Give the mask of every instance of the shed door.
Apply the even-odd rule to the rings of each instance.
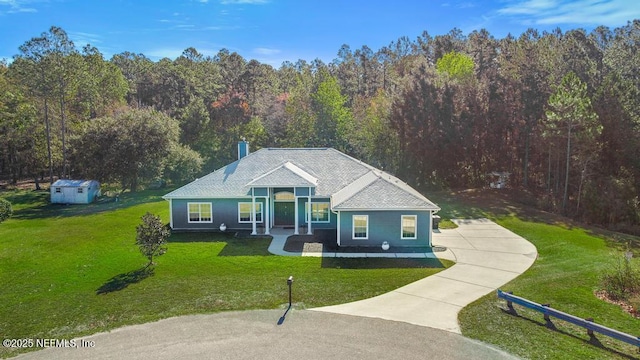
[[[73,187],[63,187],[62,190],[62,199],[63,203],[75,203],[76,197],[77,189]]]

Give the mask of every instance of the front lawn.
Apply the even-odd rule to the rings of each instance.
[[[293,300],[297,308],[331,305],[371,297],[394,289],[442,270],[449,262],[442,264],[435,260],[416,261],[410,265],[390,259],[375,259],[375,266],[360,259],[347,259],[329,262],[320,258],[272,256],[267,251],[269,238],[242,239],[229,234],[173,234],[168,245],[168,253],[154,260],[157,264],[152,272],[144,270],[145,260],[135,245],[135,229],[144,213],[150,211],[168,221],[168,204],[160,198],[167,190],[122,195],[119,202],[107,201],[87,206],[48,205],[46,192],[8,192],[0,194],[14,203],[14,217],[0,224],[0,325],[2,338],[47,338],[68,339],[130,324],[141,323],[179,315],[249,309],[268,309],[282,307],[288,302],[287,277],[294,275]],[[0,348],[0,357],[16,355],[15,349]]]

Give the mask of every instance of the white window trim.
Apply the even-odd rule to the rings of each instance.
[[[62,191],[60,187],[56,187],[55,189],[55,193],[61,193]]]
[[[212,203],[208,202],[188,202],[187,205],[187,217],[188,223],[213,223],[213,210]],[[190,213],[190,206],[192,205],[199,205],[199,211],[198,209],[199,217],[201,220],[202,218],[202,205],[207,205],[209,206],[210,214],[210,219],[207,221],[200,220],[194,221],[191,220]]]
[[[77,193],[81,194],[84,193],[84,189],[80,187],[78,188],[77,189]]]
[[[357,240],[368,240],[369,228],[369,226],[368,215],[352,215],[352,239]],[[366,236],[364,237],[356,237],[355,234],[355,218],[357,217],[364,217],[366,222]]]
[[[331,217],[331,212],[330,203],[328,202],[311,202],[312,209],[311,220],[312,223],[330,223]],[[314,220],[313,217],[313,206],[320,204],[326,204],[327,206],[327,220]],[[305,202],[305,219],[309,218],[308,210],[308,206]]]
[[[417,215],[402,215],[401,218],[400,231],[401,239],[404,240],[416,240],[417,238],[417,232],[418,228]],[[414,220],[414,236],[412,237],[405,237],[404,234],[403,223],[405,218],[413,218]]]
[[[248,205],[250,209],[251,208],[252,202],[239,202],[238,205],[238,222],[241,223],[252,223],[251,218],[251,213],[250,216],[250,220],[246,221],[245,220],[241,220],[241,213],[240,208],[242,204]],[[256,207],[260,207],[260,211],[256,212],[256,216],[259,212],[260,216],[260,220],[256,220],[256,223],[263,223],[264,217],[263,211],[263,207],[261,202],[256,202]]]

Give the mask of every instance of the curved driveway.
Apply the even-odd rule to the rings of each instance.
[[[455,219],[454,221],[459,227],[455,229],[444,229],[434,233],[433,245],[446,247],[448,251],[436,253],[438,257],[452,260],[456,262],[454,266],[441,272],[379,296],[346,304],[317,308],[311,310],[393,320],[460,333],[457,317],[460,310],[465,306],[498,288],[521,274],[531,266],[537,257],[537,251],[534,245],[512,232],[487,219],[467,220]]]

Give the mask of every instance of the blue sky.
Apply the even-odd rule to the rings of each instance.
[[[583,28],[590,30],[599,24],[613,28],[624,25],[630,20],[640,18],[640,0],[498,0],[494,1],[464,0],[342,0],[113,0],[0,0],[0,58],[9,58],[18,53],[18,47],[26,41],[46,31],[53,25],[62,27],[78,47],[90,42],[108,58],[123,51],[142,53],[154,61],[163,57],[176,58],[186,48],[192,46],[205,55],[215,55],[222,47],[237,52],[247,59],[255,59],[278,67],[286,60],[294,62],[299,59],[310,61],[316,58],[328,62],[335,58],[342,44],[348,44],[353,51],[365,44],[375,51],[404,35],[414,39],[426,29],[432,36],[444,34],[457,26],[465,34],[485,27],[494,37],[500,38],[509,33],[517,36],[530,27],[542,30]]]

